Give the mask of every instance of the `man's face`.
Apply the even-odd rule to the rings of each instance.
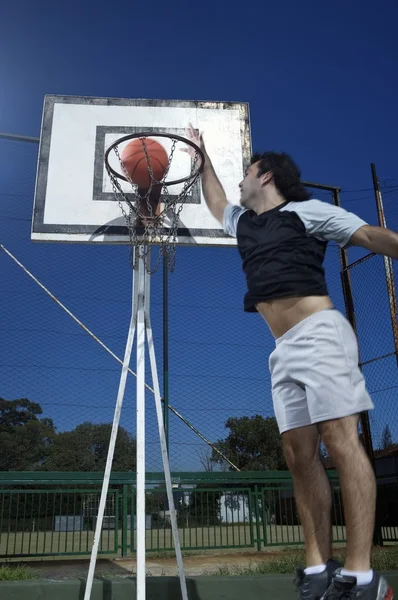
[[[256,199],[259,195],[261,191],[262,185],[261,178],[257,177],[259,163],[254,163],[247,168],[245,172],[245,176],[239,185],[241,192],[240,204],[245,208],[251,209],[256,203]]]

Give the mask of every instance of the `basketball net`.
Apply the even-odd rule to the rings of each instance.
[[[108,159],[108,150],[105,161],[107,171],[111,181],[113,190],[126,223],[129,235],[129,241],[131,250],[130,257],[133,268],[140,259],[144,259],[148,273],[152,274],[157,271],[162,257],[166,258],[170,271],[174,270],[175,262],[176,246],[181,213],[189,191],[198,179],[203,168],[204,160],[203,154],[197,146],[188,140],[172,134],[165,136],[172,140],[172,145],[168,158],[168,162],[162,179],[157,180],[152,169],[146,143],[150,134],[134,134],[120,139],[111,146],[110,150],[114,152],[118,160],[123,176],[110,167]],[[141,140],[150,178],[150,186],[146,189],[139,188],[132,180],[120,156],[118,145],[121,141],[125,141],[126,137],[136,138]],[[168,188],[177,182],[167,181],[177,144],[182,141],[192,147],[190,174],[176,183],[183,183],[183,189],[176,195],[171,195]],[[160,249],[154,268],[146,259],[149,249],[152,245],[159,245]],[[121,180],[127,181],[131,189],[127,193],[122,189]],[[156,132],[151,135],[157,137]]]

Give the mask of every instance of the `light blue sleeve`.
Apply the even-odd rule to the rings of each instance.
[[[223,218],[223,228],[225,232],[233,237],[236,237],[237,228],[238,220],[245,210],[239,206],[228,203],[224,211]]]
[[[299,217],[305,226],[307,233],[325,241],[334,241],[342,247],[346,247],[349,243],[352,236],[356,231],[367,223],[358,216],[339,207],[316,199],[300,202],[292,202],[285,206],[282,210],[289,210],[295,212]]]

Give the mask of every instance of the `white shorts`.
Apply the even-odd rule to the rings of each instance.
[[[269,358],[269,366],[271,374],[272,392],[275,415],[281,433],[312,424],[356,414],[375,408],[366,388],[365,380],[358,365],[359,360],[357,339],[350,324],[338,310],[323,310],[308,317],[276,340],[276,347]]]

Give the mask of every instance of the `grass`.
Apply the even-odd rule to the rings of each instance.
[[[224,565],[208,572],[207,574],[219,576],[242,575],[248,576],[272,574],[293,574],[297,565],[305,565],[305,554],[303,550],[289,551],[282,552],[280,556],[274,556],[264,560],[254,561],[248,565]],[[371,567],[378,571],[392,571],[398,569],[398,547],[392,547],[390,548],[375,548],[372,554]],[[335,558],[344,563],[344,552],[335,552]]]
[[[39,574],[31,569],[27,566],[23,564],[12,565],[6,564],[0,566],[0,581],[13,581],[30,580],[39,578]]]

